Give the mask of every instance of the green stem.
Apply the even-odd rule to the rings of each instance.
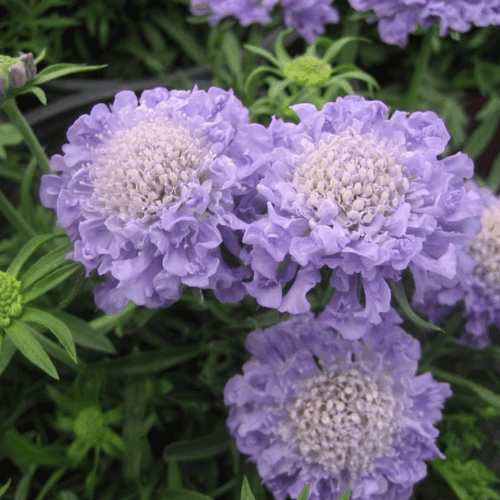
[[[0,191],[0,211],[7,219],[12,225],[12,226],[20,231],[30,238],[37,235],[36,232],[22,216],[3,193],[4,192]]]
[[[44,149],[38,140],[30,126],[19,109],[14,99],[6,99],[3,106],[4,111],[6,112],[11,121],[19,130],[32,153],[35,157],[43,173],[50,174],[49,161]]]
[[[344,47],[339,55],[337,61],[337,65],[346,64],[354,64],[357,58],[358,51],[359,47],[359,42],[353,42]],[[354,21],[347,20],[343,23],[342,32],[342,37],[354,37],[359,36],[360,30],[360,22],[356,20]],[[353,9],[349,9],[348,15],[346,16],[348,20],[350,15],[354,12]]]
[[[432,49],[432,40],[435,34],[436,26],[429,28],[421,43],[420,50],[413,74],[410,83],[409,89],[406,98],[405,109],[411,112],[415,110],[417,101],[421,87],[424,75],[427,69]]]

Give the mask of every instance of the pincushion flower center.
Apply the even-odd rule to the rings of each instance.
[[[375,458],[393,456],[397,453],[392,446],[397,427],[395,405],[395,399],[387,383],[381,379],[374,381],[373,377],[359,367],[353,367],[343,372],[325,372],[304,381],[294,400],[287,408],[288,416],[280,423],[278,431],[284,441],[300,452],[301,456],[306,462],[320,464],[335,476],[347,468],[352,477],[369,474]]]
[[[199,138],[194,136],[185,126],[159,117],[153,117],[140,122],[130,129],[123,129],[116,132],[111,139],[95,150],[98,156],[91,174],[94,189],[92,201],[106,215],[113,214],[123,221],[140,220],[147,223],[159,219],[163,208],[179,200],[182,194],[189,190],[188,183],[193,182],[199,184],[199,176],[202,164],[213,156],[207,149]]]
[[[469,251],[477,263],[474,273],[477,277],[491,286],[496,288],[500,288],[500,208],[497,206],[486,207],[482,212],[481,219],[482,228],[480,233],[471,245]]]
[[[339,214],[336,219],[342,223],[353,224],[362,223],[369,224],[378,212],[386,216],[390,215],[397,209],[409,187],[409,181],[399,160],[399,153],[389,145],[386,138],[379,139],[371,135],[360,135],[351,127],[339,134],[326,134],[315,144],[304,142],[307,153],[295,156],[294,162],[297,166],[292,183],[308,207],[317,210],[328,199],[339,207]]]

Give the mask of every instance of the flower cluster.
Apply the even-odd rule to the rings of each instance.
[[[247,339],[247,348],[253,356],[243,367],[244,374],[234,376],[226,385],[224,396],[230,411],[227,423],[240,451],[251,456],[256,463],[261,477],[276,499],[297,498],[306,482],[310,481],[309,500],[336,500],[349,485],[352,500],[371,500],[380,499],[405,500],[411,496],[414,484],[426,476],[425,460],[443,456],[435,445],[438,432],[433,426],[441,417],[440,411],[451,392],[449,384],[436,382],[429,373],[416,376],[420,350],[420,343],[397,326],[398,316],[392,311],[385,315],[382,325],[371,327],[364,337],[364,345],[357,341],[349,341],[330,327],[314,319],[311,313],[300,315],[266,330],[252,332]]]
[[[108,279],[94,291],[97,305],[107,313],[116,313],[130,301],[149,307],[170,305],[179,298],[183,285],[214,290],[219,300],[237,300],[244,295],[242,280],[249,273],[245,269],[227,266],[221,254],[224,227],[230,225],[230,214],[235,196],[243,196],[254,184],[252,168],[243,164],[254,159],[246,150],[253,126],[248,123],[248,111],[233,94],[214,87],[206,92],[196,88],[192,91],[169,91],[163,88],[144,91],[139,102],[132,91],[119,92],[110,108],[103,104],[96,105],[90,114],[81,116],[67,132],[69,143],[63,146],[64,155],[54,155],[50,162],[51,169],[63,175],[46,175],[42,178],[41,199],[43,205],[56,210],[58,224],[67,228],[69,237],[74,241],[74,250],[68,257],[84,264],[88,272],[93,269]]]
[[[377,16],[370,18],[371,23],[378,20],[379,33],[384,42],[398,45],[402,47],[408,43],[408,35],[416,30],[420,24],[424,29],[428,29],[438,21],[440,25],[440,35],[445,36],[450,29],[462,32],[468,31],[472,25],[483,27],[490,25],[500,25],[500,2],[495,0],[353,0],[348,0],[352,7],[359,11],[373,10]]]
[[[490,325],[500,326],[500,199],[488,188],[479,188],[471,181],[467,186],[471,191],[479,196],[483,206],[480,219],[471,222],[469,229],[470,238],[467,245],[458,254],[459,263],[457,277],[453,280],[444,283],[445,287],[437,287],[425,294],[424,300],[415,305],[428,314],[432,322],[440,322],[458,303],[463,302],[465,307],[464,315],[467,320],[464,333],[458,342],[464,345],[481,349],[489,345],[490,341],[488,331]]]
[[[331,5],[333,0],[246,0],[235,2],[228,2],[224,0],[191,0],[191,10],[194,15],[201,15],[210,14],[210,24],[214,27],[222,18],[230,16],[237,18],[244,27],[255,22],[265,25],[271,22],[271,12],[279,3],[283,8],[284,21],[287,27],[294,27],[301,36],[309,43],[313,43],[318,36],[324,33],[326,23],[337,23],[339,19],[338,11]]]
[[[22,296],[20,292],[21,288],[21,283],[12,276],[0,270],[0,329],[9,326],[13,317],[18,317],[22,312]]]
[[[361,337],[368,323],[380,323],[380,313],[389,311],[391,295],[386,279],[399,280],[403,271],[409,267],[415,279],[417,297],[421,296],[431,283],[435,285],[456,275],[456,251],[466,243],[468,222],[480,214],[480,203],[477,194],[465,191],[463,179],[473,175],[473,163],[469,157],[461,153],[439,160],[450,137],[441,119],[432,112],[417,112],[410,115],[397,111],[387,120],[388,109],[382,102],[366,100],[358,96],[349,96],[327,104],[319,112],[311,103],[291,106],[300,118],[300,125],[274,119],[269,128],[274,148],[267,156],[268,164],[256,188],[267,203],[267,211],[249,223],[242,240],[250,249],[246,261],[253,271],[253,280],[245,285],[247,290],[261,305],[296,314],[310,310],[306,295],[321,279],[320,269],[334,270],[330,282],[337,292],[322,316],[348,339]],[[365,305],[358,296],[359,284],[364,289]]]

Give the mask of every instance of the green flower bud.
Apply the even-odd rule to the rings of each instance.
[[[16,58],[0,55],[0,99],[6,95],[5,82],[8,82],[8,88],[15,88],[23,85],[36,74],[36,67],[34,63],[34,59],[32,53],[20,53],[20,57]]]
[[[286,63],[283,69],[285,77],[300,85],[310,87],[315,87],[325,85],[331,74],[332,70],[331,66],[323,60],[310,54],[305,54],[307,55],[300,56]]]
[[[75,421],[73,430],[77,437],[78,437],[88,444],[95,447],[99,446],[102,442],[106,429],[102,412],[97,406],[90,406],[79,411]]]
[[[0,270],[0,328],[4,328],[9,326],[13,317],[18,317],[22,312],[22,296],[20,293],[21,283],[10,275]]]

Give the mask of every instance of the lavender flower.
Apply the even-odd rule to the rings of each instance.
[[[346,340],[335,330],[315,319],[311,313],[303,314],[263,331],[257,330],[248,335],[247,348],[253,356],[243,367],[244,375],[236,375],[228,381],[224,393],[225,403],[230,409],[227,424],[241,452],[249,455],[256,464],[262,480],[277,500],[298,497],[306,482],[311,482],[309,500],[337,500],[348,486],[352,489],[351,500],[404,500],[411,497],[414,484],[426,476],[425,460],[444,457],[435,444],[438,432],[433,426],[440,418],[445,399],[452,394],[449,384],[436,382],[430,373],[416,376],[420,350],[420,343],[395,324],[401,320],[392,310],[380,326],[371,326],[364,338],[365,347],[360,342]]]
[[[481,216],[477,221],[471,221],[469,229],[469,242],[458,254],[459,264],[457,277],[453,280],[445,283],[445,288],[429,291],[417,306],[428,314],[432,321],[439,323],[452,311],[457,304],[463,301],[465,308],[464,316],[467,320],[463,334],[458,343],[479,349],[487,347],[490,343],[488,329],[491,324],[500,327],[500,199],[488,188],[479,189],[475,183],[470,182],[467,187],[473,192],[479,195],[483,204]]]
[[[480,213],[478,196],[465,190],[463,178],[473,175],[472,159],[461,153],[444,159],[438,159],[450,139],[443,122],[432,112],[407,113],[396,111],[390,119],[385,118],[389,109],[380,101],[370,101],[358,96],[349,96],[327,104],[319,112],[311,103],[292,106],[302,122],[298,125],[275,119],[268,128],[276,148],[267,156],[268,166],[256,189],[267,201],[267,212],[250,223],[243,236],[243,243],[249,245],[248,263],[254,271],[253,281],[245,284],[248,291],[261,305],[296,314],[310,310],[306,295],[321,279],[320,269],[328,268],[334,271],[330,282],[337,292],[323,315],[347,338],[353,339],[362,336],[367,320],[375,324],[381,321],[380,314],[389,310],[391,295],[386,279],[400,280],[402,271],[408,268],[413,272],[417,289],[416,295],[421,297],[431,277],[436,284],[441,280],[454,278],[456,273],[456,251],[465,244],[467,220]],[[363,286],[365,304],[361,305],[358,296],[359,285]]]
[[[223,18],[229,16],[236,17],[244,27],[255,22],[264,25],[271,23],[271,13],[275,6],[279,4],[283,7],[284,22],[287,27],[294,27],[300,35],[312,44],[318,35],[324,34],[326,23],[335,23],[339,21],[338,11],[332,6],[332,0],[239,0],[235,1],[217,0],[191,0],[191,10],[194,15],[210,14],[210,24],[214,26]]]
[[[214,87],[205,92],[196,88],[192,91],[169,91],[163,88],[144,91],[139,102],[132,91],[119,92],[110,108],[103,104],[96,105],[89,115],[83,115],[67,130],[69,143],[63,146],[64,155],[54,155],[50,162],[51,169],[63,175],[47,175],[42,178],[41,191],[42,205],[56,209],[58,224],[66,228],[75,248],[68,258],[84,263],[88,273],[93,269],[108,279],[94,291],[97,305],[107,313],[116,313],[130,301],[149,307],[166,306],[179,299],[183,285],[214,290],[219,301],[239,300],[246,292],[241,283],[248,271],[226,265],[221,254],[222,228],[230,228],[232,217],[233,197],[245,194],[251,184],[252,168],[243,164],[253,153],[239,154],[247,149],[248,138],[252,132],[247,110],[233,94]],[[231,149],[235,151],[233,160],[227,155]]]
[[[474,25],[481,27],[500,24],[500,0],[348,0],[352,7],[359,11],[374,9],[376,16],[368,20],[374,23],[378,17],[379,34],[384,42],[398,45],[402,47],[407,44],[409,34],[414,32],[420,24],[425,30],[429,28],[439,19],[441,36],[445,36],[450,29],[465,33]]]

